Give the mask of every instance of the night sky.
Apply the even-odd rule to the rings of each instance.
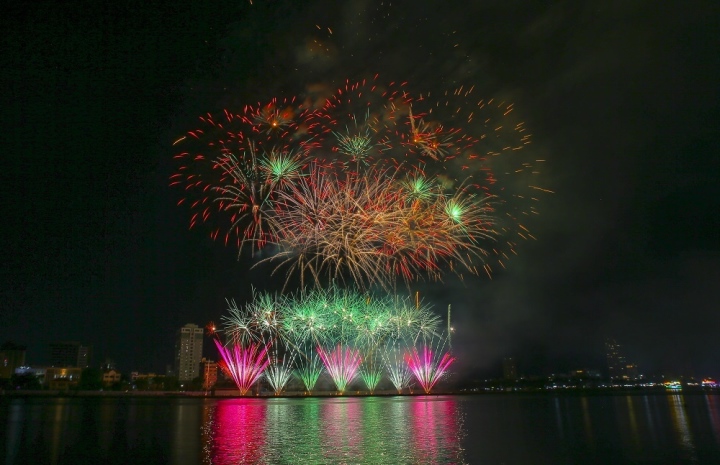
[[[492,276],[413,286],[442,313],[452,303],[456,350],[464,373],[497,373],[502,356],[516,355],[521,373],[543,373],[587,367],[604,368],[602,343],[607,336],[619,340],[641,372],[720,376],[720,187],[720,5],[713,1],[421,1],[302,1],[238,0],[229,2],[19,2],[3,11],[0,62],[0,110],[2,162],[3,273],[0,303],[0,340],[27,344],[29,364],[47,363],[49,342],[74,339],[94,346],[94,363],[112,358],[122,370],[163,370],[173,359],[174,331],[183,324],[221,320],[226,298],[247,299],[251,288],[275,289],[282,285],[264,269],[250,269],[250,260],[237,261],[236,250],[210,240],[203,229],[188,230],[188,210],[175,206],[181,194],[168,186],[174,167],[172,142],[196,125],[198,115],[270,99],[303,94],[314,84],[331,87],[380,74],[385,81],[407,81],[416,92],[451,90],[461,84],[475,85],[475,94],[511,100],[533,133],[532,156],[545,159],[541,182],[556,194],[544,195],[529,226],[537,240],[521,243],[517,255]]]

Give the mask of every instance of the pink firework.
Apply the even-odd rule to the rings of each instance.
[[[418,352],[417,348],[412,348],[412,352],[405,352],[405,360],[407,364],[426,394],[429,394],[433,387],[444,374],[455,359],[447,351],[441,358],[435,357],[432,350],[429,346],[424,346],[422,355]]]
[[[345,390],[348,384],[353,381],[356,376],[362,360],[358,350],[354,350],[348,347],[343,348],[339,343],[333,351],[327,351],[318,345],[317,351],[324,364],[326,369],[333,380],[339,392],[342,394]]]
[[[230,348],[225,347],[219,340],[215,339],[215,343],[221,356],[220,368],[229,376],[234,380],[242,395],[246,395],[252,386],[259,380],[269,363],[269,358],[267,355],[268,346],[252,343],[245,347],[234,343]]]

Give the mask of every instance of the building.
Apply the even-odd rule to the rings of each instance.
[[[117,366],[113,359],[109,359],[111,358],[106,358],[103,364],[101,364],[101,369],[105,371],[116,370],[117,370]]]
[[[26,354],[26,347],[15,344],[11,342],[5,342],[0,348],[0,379],[10,379],[18,368],[24,366]]]
[[[113,369],[103,372],[102,381],[104,387],[110,387],[117,383],[121,382],[121,373]]]
[[[517,373],[517,368],[516,361],[514,357],[505,357],[503,360],[503,378],[506,380],[515,380],[518,378]]]
[[[176,390],[179,388],[176,378],[164,375],[160,375],[153,373],[147,373],[131,372],[130,377],[133,388],[140,391],[157,391]]]
[[[176,369],[178,379],[181,383],[190,381],[200,376],[200,363],[202,358],[203,338],[204,329],[194,324],[187,324],[179,329],[177,333],[175,349]]]
[[[218,367],[217,363],[211,360],[207,359],[203,357],[200,363],[200,372],[202,377],[203,383],[203,389],[208,390],[212,389],[217,382],[218,376]]]
[[[78,342],[56,342],[50,344],[50,358],[51,366],[58,367],[70,367],[87,368],[90,364],[92,351],[90,346],[85,346]]]
[[[80,368],[88,368],[90,365],[92,350],[91,346],[86,346],[80,345],[78,349],[78,353],[77,362],[76,366]]]
[[[606,354],[609,378],[612,380],[623,379],[625,375],[625,368],[627,364],[620,345],[615,339],[608,338],[605,343]]]
[[[638,369],[637,365],[634,363],[628,362],[620,344],[615,339],[607,339],[605,344],[608,367],[608,372],[610,380],[635,380],[639,378]]]
[[[67,390],[78,385],[81,379],[82,369],[78,367],[49,367],[45,369],[44,384],[51,390]]]
[[[43,367],[35,367],[35,368],[28,366],[21,366],[15,369],[15,375],[20,376],[35,376],[38,380],[41,385],[45,385],[46,372],[47,368]]]

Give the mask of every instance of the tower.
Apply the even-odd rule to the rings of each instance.
[[[516,361],[514,357],[505,357],[503,360],[503,378],[506,380],[517,380],[517,368]]]
[[[610,380],[623,379],[627,379],[627,375],[626,371],[627,363],[621,349],[621,345],[614,339],[608,338],[605,343],[608,371]]]
[[[202,357],[203,339],[203,328],[193,324],[187,324],[178,330],[177,335],[175,349],[175,360],[178,379],[181,383],[190,381],[199,376],[200,366],[200,362]]]

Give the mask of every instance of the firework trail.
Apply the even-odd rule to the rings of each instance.
[[[462,87],[437,95],[426,94],[414,99],[413,109],[416,113],[415,118],[432,125],[444,124],[463,129],[463,150],[444,164],[448,173],[470,173],[470,189],[478,195],[484,194],[493,197],[494,229],[499,240],[487,247],[488,255],[483,266],[487,275],[492,272],[491,260],[503,267],[511,254],[516,254],[516,248],[520,240],[535,239],[527,225],[530,219],[538,213],[538,203],[542,195],[553,192],[542,187],[541,170],[545,160],[533,156],[533,152],[526,149],[532,143],[532,135],[515,111],[514,104],[501,99],[484,99],[477,96],[474,87]]]
[[[179,203],[188,203],[192,211],[190,226],[207,222],[225,226],[214,228],[210,236],[235,242],[239,250],[271,250],[267,259],[286,271],[288,281],[294,274],[318,287],[338,279],[368,288],[378,284],[392,290],[398,277],[407,283],[423,278],[440,279],[444,272],[479,274],[492,272],[490,261],[496,259],[502,266],[519,239],[534,238],[524,223],[527,217],[536,214],[537,194],[544,191],[536,180],[542,160],[531,161],[517,155],[532,139],[522,123],[513,119],[513,106],[504,102],[475,100],[470,89],[461,88],[436,97],[429,94],[412,97],[405,83],[382,85],[376,77],[367,81],[347,83],[329,94],[309,94],[304,104],[291,99],[249,106],[238,114],[227,112],[218,120],[209,115],[201,118],[202,128],[191,131],[176,144],[187,149],[176,155],[180,165],[170,184],[184,186],[186,194]]]
[[[439,357],[439,353],[442,349],[434,353],[432,345],[424,344],[420,352],[416,347],[412,347],[404,356],[407,365],[426,394],[430,393],[434,385],[441,379],[455,359],[447,351]]]
[[[398,178],[398,169],[367,169],[362,175],[349,173],[342,179],[316,168],[288,190],[280,193],[278,202],[284,213],[273,218],[272,230],[285,231],[280,252],[260,262],[279,262],[274,271],[286,267],[287,279],[296,274],[300,276],[301,285],[308,281],[321,288],[323,282],[347,280],[359,285],[392,287],[397,274],[409,282],[424,273],[438,279],[443,265],[476,272],[472,258],[488,255],[481,245],[484,240],[492,240],[495,234],[492,228],[492,207],[488,197],[478,200],[461,189],[451,196],[444,194],[438,185],[432,186],[417,176],[401,182]]]
[[[227,348],[216,338],[214,342],[220,354],[221,359],[219,365],[223,372],[233,379],[240,391],[241,395],[246,395],[253,385],[259,380],[269,363],[269,359],[267,356],[268,347],[260,344],[251,344],[245,347],[235,344]]]
[[[439,331],[441,321],[429,306],[419,300],[366,293],[335,287],[326,290],[312,289],[283,296],[265,292],[255,292],[253,301],[240,308],[230,300],[229,316],[225,318],[224,331],[229,347],[220,352],[224,363],[242,391],[252,384],[253,367],[259,367],[277,395],[283,391],[292,374],[302,381],[307,391],[313,390],[323,369],[327,371],[341,394],[357,375],[363,379],[369,391],[373,393],[386,371],[393,385],[400,391],[408,387],[412,372],[427,392],[431,390],[452,361],[447,354],[441,359],[435,360],[434,353],[443,348],[435,349],[432,342],[443,338]],[[399,347],[408,347],[404,359],[400,354]],[[259,347],[263,347],[265,360],[258,353]],[[418,344],[423,348],[420,352],[415,348]],[[216,344],[220,345],[215,332]]]
[[[370,393],[373,394],[377,386],[382,378],[383,373],[381,368],[377,367],[372,367],[368,368],[362,367],[359,371],[359,375],[363,380],[367,387]]]
[[[339,393],[343,394],[347,387],[356,377],[362,360],[358,350],[338,344],[335,349],[326,350],[319,346],[317,347],[317,351],[324,364],[326,371],[328,372],[336,386]]]
[[[400,395],[403,390],[409,388],[412,380],[413,375],[404,358],[403,352],[398,350],[395,346],[386,351],[382,355],[384,364],[391,382]]]
[[[281,394],[285,388],[293,373],[293,365],[294,353],[292,351],[288,361],[286,361],[284,356],[280,361],[275,357],[270,356],[270,360],[264,374],[276,396]]]
[[[284,337],[283,325],[285,298],[276,294],[258,292],[253,288],[253,300],[243,308],[238,306],[234,300],[227,300],[229,316],[223,317],[224,331],[230,341],[241,345],[253,342],[262,343],[268,345],[276,342],[279,338]]]
[[[211,229],[210,236],[214,239],[221,238],[227,244],[234,241],[240,254],[246,246],[254,252],[275,241],[277,232],[268,229],[264,217],[273,213],[273,201],[276,190],[281,189],[296,176],[308,152],[313,146],[312,137],[307,136],[308,118],[313,112],[292,100],[273,99],[270,103],[246,106],[242,112],[234,113],[226,110],[219,119],[209,114],[200,117],[200,126],[179,139],[173,144],[183,149],[174,156],[179,165],[176,173],[172,175],[170,185],[182,187],[184,195],[177,205],[188,204],[191,210],[190,229],[201,223],[218,223]]]
[[[228,316],[224,317],[224,334],[229,342],[244,345],[252,343],[281,344],[307,354],[307,348],[317,346],[333,346],[341,344],[362,348],[363,352],[370,352],[388,341],[401,341],[412,346],[420,339],[425,341],[438,335],[440,320],[429,305],[419,301],[414,303],[409,297],[393,297],[340,288],[336,286],[326,290],[310,289],[283,296],[265,292],[254,292],[252,301],[243,307],[237,305],[233,299],[228,301]]]
[[[311,392],[324,366],[341,393],[359,373],[371,392],[376,388],[385,370],[399,393],[410,384],[410,372],[428,393],[455,359],[432,344],[439,337],[439,318],[427,306],[404,299],[373,295],[371,288],[396,293],[398,281],[409,289],[416,280],[441,280],[448,272],[458,276],[492,274],[496,262],[502,268],[520,240],[534,239],[526,220],[536,214],[540,194],[550,192],[537,181],[543,160],[528,157],[531,136],[521,120],[516,119],[513,105],[503,101],[477,99],[471,86],[440,94],[413,94],[405,82],[382,84],[376,77],[359,82],[348,81],[334,90],[309,90],[303,101],[282,98],[244,107],[243,111],[201,116],[199,126],[176,141],[178,168],[170,183],[184,190],[180,202],[191,209],[190,227],[211,224],[211,237],[237,247],[238,257],[250,252],[255,265],[271,264],[274,273],[285,273],[285,286],[281,294],[253,293],[253,300],[242,308],[230,299],[223,329],[228,345],[217,344],[223,359],[221,365],[244,393],[267,368],[266,376],[276,393],[281,393],[293,372]],[[294,294],[282,294],[298,280],[302,289]],[[397,347],[408,347],[401,364]]]
[[[323,365],[318,355],[314,351],[309,355],[305,356],[306,362],[300,362],[300,367],[296,369],[294,375],[302,381],[307,392],[312,392],[323,370]]]
[[[279,202],[283,207],[285,214],[276,218],[279,223],[273,227],[286,232],[281,251],[263,261],[280,262],[274,270],[286,267],[288,279],[296,272],[300,277],[302,285],[306,280],[320,288],[324,282],[348,280],[355,283],[379,284],[388,282],[392,278],[387,264],[388,256],[378,252],[384,240],[384,226],[399,221],[401,212],[387,207],[398,202],[399,193],[381,172],[376,176],[348,175],[344,180],[315,168],[310,175],[303,178],[288,192],[283,193]]]

